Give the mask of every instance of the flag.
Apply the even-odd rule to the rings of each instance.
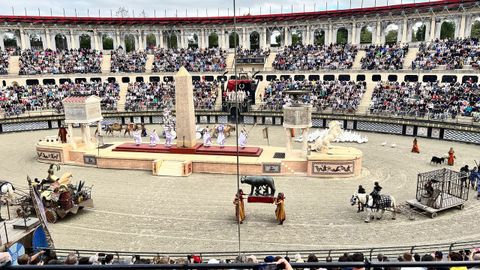
[[[264,127],[266,128],[263,128],[262,133],[263,133],[263,137],[264,139],[268,139],[269,135],[268,137],[268,127]]]

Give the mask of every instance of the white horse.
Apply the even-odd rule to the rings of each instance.
[[[15,199],[15,192],[14,194],[15,189],[13,185],[9,182],[1,180],[0,181],[0,206],[1,208],[1,204],[12,204]],[[5,220],[3,219],[0,214],[0,221],[1,221]]]
[[[364,207],[367,214],[365,221],[367,224],[370,220],[375,218],[374,212],[376,211],[380,213],[380,216],[376,216],[377,219],[381,219],[386,209],[387,210],[392,212],[392,219],[395,220],[396,218],[396,202],[394,197],[389,195],[380,195],[381,197],[379,205],[374,207],[373,204],[374,204],[373,197],[367,194],[360,194],[354,193],[356,194],[352,195],[351,202],[352,206],[358,204],[356,203],[361,203]]]

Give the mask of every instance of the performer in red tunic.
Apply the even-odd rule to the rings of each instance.
[[[67,143],[67,135],[68,133],[65,127],[61,126],[59,129],[58,136],[60,139],[61,143]]]
[[[454,161],[455,157],[453,148],[451,147],[448,153],[449,157],[448,158],[448,165],[452,166],[454,165]]]
[[[412,149],[411,152],[416,153],[420,153],[418,143],[416,138],[414,138],[413,143]]]

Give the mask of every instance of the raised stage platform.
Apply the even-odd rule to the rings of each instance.
[[[148,144],[144,143],[138,146],[134,143],[124,143],[118,146],[111,150],[113,151],[120,152],[134,152],[153,153],[176,154],[210,155],[231,156],[237,156],[237,150],[236,146],[226,146],[222,148],[218,146],[213,146],[205,147],[202,143],[198,143],[195,147],[191,148],[184,148],[173,145],[171,147],[167,147],[163,144],[159,144],[155,146],[151,146]],[[252,157],[258,157],[263,153],[263,149],[259,147],[246,147],[244,148],[239,148],[238,151],[239,156]]]

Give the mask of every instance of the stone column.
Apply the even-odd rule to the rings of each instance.
[[[51,43],[51,37],[50,32],[48,28],[46,28],[45,31],[45,39],[46,43],[45,45],[44,43],[44,48],[42,49],[50,48],[52,48]],[[45,47],[46,44],[46,48]]]
[[[313,43],[311,41],[311,27],[312,26],[308,25],[306,27],[306,32],[304,44],[309,44]]]
[[[285,26],[284,29],[284,33],[283,37],[285,38],[283,38],[284,44],[282,45],[287,46],[290,44],[290,43],[288,31],[288,28],[289,30],[288,26]]]
[[[331,22],[329,24],[328,32],[327,36],[328,34],[328,42],[325,43],[329,44],[334,43],[333,40],[333,26]]]
[[[382,36],[381,32],[382,33],[381,21],[379,20],[378,19],[376,29],[375,44],[377,44],[377,45],[382,43],[381,36]]]
[[[123,48],[124,46],[125,45],[121,43],[120,34],[118,30],[115,33],[115,40],[114,49],[116,49],[121,45]]]
[[[403,23],[402,33],[402,37],[401,42],[405,43],[409,41],[407,34],[408,32],[408,22],[407,18],[404,18]]]
[[[203,48],[208,47],[205,44],[205,40],[204,38],[205,34],[205,30],[203,27],[200,32],[199,42],[198,46],[199,48]]]
[[[73,124],[69,123],[71,124],[68,124],[68,128],[67,141],[71,145],[73,149],[76,149],[76,144],[74,138],[73,128]]]
[[[429,34],[430,38],[431,41],[435,40],[436,36],[436,20],[434,16],[432,16],[430,30]]]
[[[21,27],[19,31],[20,33],[20,45],[22,50],[25,50],[29,48],[29,40],[28,35],[25,34],[25,30],[22,28]]]
[[[175,106],[176,112],[176,117],[177,147],[184,147],[191,148],[196,146],[196,132],[194,108],[193,97],[193,92],[192,77],[184,67],[181,67],[175,76],[175,80],[176,84],[175,89],[176,102]]]
[[[159,41],[158,46],[160,48],[164,48],[164,43],[163,32],[161,31],[158,32],[158,37]]]
[[[94,41],[93,48],[96,50],[100,50],[104,48],[99,49],[101,48],[100,47],[98,41],[99,36],[97,35],[99,35],[97,31],[95,29],[93,32],[93,43]]]
[[[292,139],[293,139],[291,135],[291,128],[285,128],[286,140],[286,154],[287,156],[291,154],[292,150]]]
[[[309,128],[303,128],[302,131],[302,156],[306,158],[308,154],[308,140]]]
[[[75,49],[80,47],[78,46],[76,46],[76,42],[74,32],[73,34],[73,29],[70,29],[70,45],[69,49]],[[78,41],[79,43],[77,44],[80,44],[80,41]]]
[[[246,49],[250,49],[249,48],[247,41],[247,30],[244,26],[242,29],[242,42],[241,46]]]
[[[351,44],[358,44],[357,39],[357,28],[355,19],[352,23],[351,40]]]
[[[264,49],[270,48],[270,42],[267,41],[267,29],[265,26],[262,31],[261,38],[261,47]]]
[[[462,14],[460,22],[460,26],[459,33],[458,37],[460,38],[464,38],[466,35],[465,36],[466,24],[466,15],[464,14]]]
[[[85,124],[83,125],[84,129],[84,134],[85,134],[84,138],[85,148],[90,148],[92,145],[91,139],[90,128],[89,124]]]

